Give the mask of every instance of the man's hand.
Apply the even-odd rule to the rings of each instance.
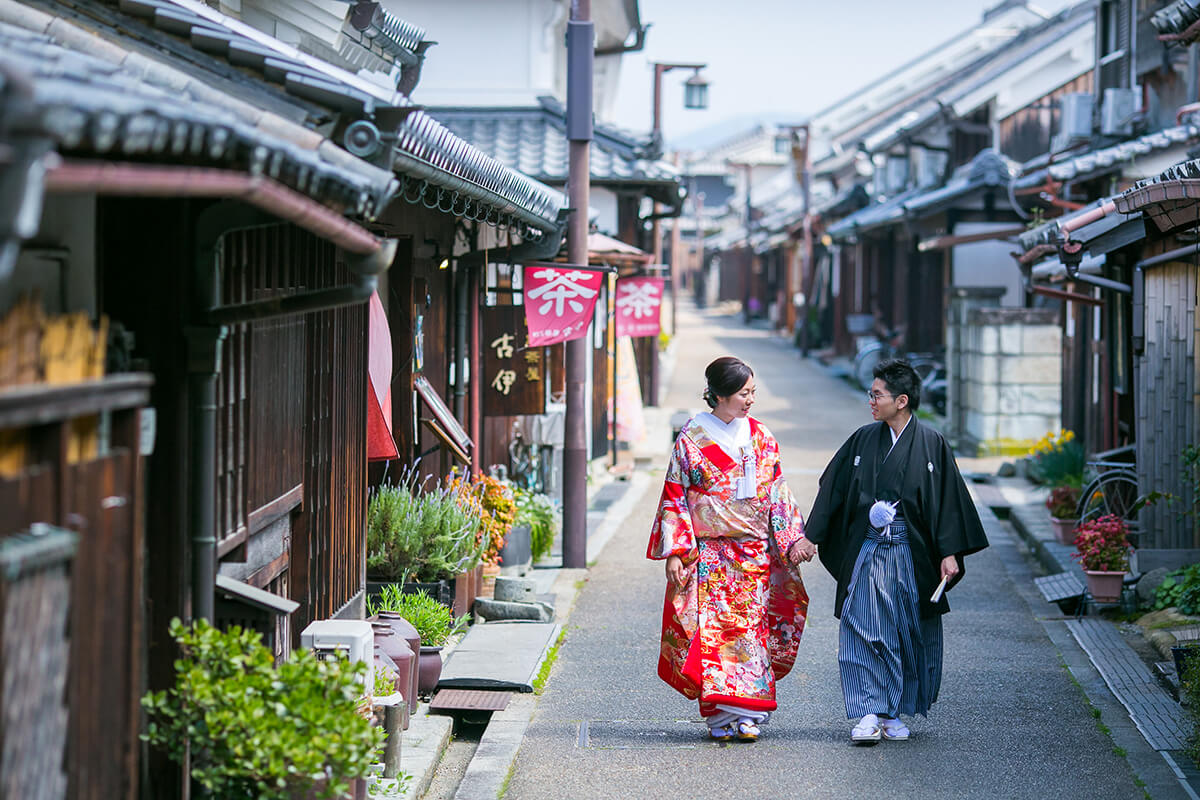
[[[953,582],[954,578],[959,574],[960,570],[957,559],[953,554],[945,557],[941,562],[940,569],[940,576],[947,579],[947,583]]]
[[[682,559],[676,555],[672,555],[667,558],[666,563],[666,573],[667,579],[679,589],[684,588],[691,576],[691,568],[684,565]]]
[[[817,550],[816,545],[805,538],[801,538],[793,544],[788,553],[788,557],[791,563],[797,566],[802,562],[809,562],[816,556]]]

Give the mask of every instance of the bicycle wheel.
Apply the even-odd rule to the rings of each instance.
[[[875,342],[865,346],[856,356],[853,369],[853,376],[858,384],[865,389],[869,389],[874,379],[873,370],[884,357],[884,348],[882,343]]]
[[[1077,508],[1079,521],[1083,522],[1110,514],[1116,515],[1130,524],[1131,532],[1136,524],[1136,512],[1132,511],[1139,496],[1137,474],[1131,469],[1114,469],[1100,474],[1085,487]]]

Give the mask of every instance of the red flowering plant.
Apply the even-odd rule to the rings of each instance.
[[[1067,485],[1061,485],[1053,489],[1046,501],[1046,506],[1052,518],[1066,520],[1075,516],[1081,492],[1078,487]]]
[[[1132,548],[1127,538],[1128,528],[1124,520],[1112,513],[1093,520],[1084,521],[1078,526],[1074,544],[1077,550],[1072,554],[1085,570],[1094,571],[1122,572],[1127,570],[1129,562],[1129,554]]]
[[[515,497],[512,488],[494,477],[482,474],[469,480],[462,476],[454,476],[450,486],[461,489],[460,496],[473,514],[478,514],[481,520],[477,535],[481,563],[495,565],[499,563],[499,553],[513,524],[517,509]]]

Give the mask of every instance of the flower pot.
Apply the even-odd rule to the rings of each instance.
[[[414,627],[409,622],[399,615],[393,612],[382,611],[375,617],[378,621],[388,624],[395,635],[403,639],[413,657],[412,667],[409,676],[410,681],[408,687],[403,691],[411,714],[416,712],[419,677],[419,663],[418,656],[421,649],[421,643],[419,635]]]
[[[1074,542],[1077,520],[1070,518],[1063,519],[1052,517],[1050,519],[1051,525],[1054,531],[1056,541],[1061,544],[1070,545]]]
[[[451,605],[452,613],[456,619],[470,614],[477,592],[477,577],[474,569],[455,576],[452,587],[453,593],[453,601]]]
[[[418,690],[421,694],[431,694],[435,690],[440,677],[442,667],[441,646],[431,647],[420,647],[419,665]]]
[[[395,687],[404,697],[408,705],[410,715],[416,711],[416,689],[418,668],[417,654],[411,647],[409,642],[392,627],[388,620],[381,619],[372,623],[375,636],[375,649],[386,656],[395,666],[399,672]],[[419,643],[416,648],[419,652]]]
[[[1104,571],[1084,570],[1087,582],[1088,589],[1094,601],[1102,603],[1113,603],[1119,601],[1122,593],[1124,577],[1127,574],[1123,571]]]
[[[478,594],[479,597],[490,598],[494,598],[495,584],[496,577],[501,574],[501,569],[499,565],[485,564],[482,568],[482,586]]]
[[[501,560],[501,569],[504,574],[514,574],[523,575],[532,567],[532,551],[531,526],[527,524],[513,525],[506,537],[504,545],[499,552]]]

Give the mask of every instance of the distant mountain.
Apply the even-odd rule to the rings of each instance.
[[[707,149],[760,124],[800,124],[807,118],[805,113],[762,112],[739,114],[681,136],[671,138],[667,143],[667,150],[696,151]]]

